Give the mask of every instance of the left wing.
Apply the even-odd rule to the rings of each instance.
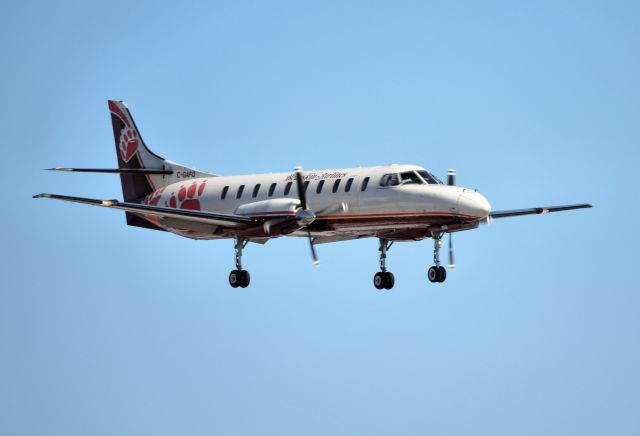
[[[198,211],[183,209],[177,209],[125,202],[120,202],[117,200],[102,200],[43,193],[34,196],[33,198],[48,198],[116,209],[147,215],[151,215],[164,218],[175,218],[188,221],[197,222],[221,226],[228,228],[239,228],[248,227],[256,223],[255,219],[247,217],[229,214],[222,214],[202,211]]]
[[[496,211],[489,214],[489,217],[493,219],[497,218],[501,218],[537,214],[544,214],[554,212],[564,211],[578,209],[586,208],[590,208],[593,206],[590,204],[577,204],[573,205],[554,206],[546,207],[538,207],[534,208],[513,210],[503,211]]]

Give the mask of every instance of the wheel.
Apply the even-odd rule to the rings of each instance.
[[[379,272],[374,275],[374,280],[373,280],[375,288],[380,290],[385,288],[386,280],[385,273],[381,272]]]
[[[249,286],[250,280],[250,275],[248,271],[247,270],[243,270],[241,271],[240,272],[240,282],[239,286],[243,288],[245,288]]]
[[[386,272],[385,275],[385,281],[384,279],[385,284],[384,288],[388,290],[392,289],[395,283],[395,279],[393,274],[390,272]]]
[[[441,266],[438,267],[439,272],[438,277],[438,282],[442,283],[443,282],[447,279],[446,278],[447,275],[445,267]]]
[[[435,266],[433,266],[428,269],[428,277],[429,281],[433,283],[438,282],[438,281],[440,274],[439,269]]]
[[[229,284],[234,288],[238,288],[236,287],[240,286],[241,280],[241,275],[242,277],[241,271],[235,270],[234,270],[230,272],[229,277]]]

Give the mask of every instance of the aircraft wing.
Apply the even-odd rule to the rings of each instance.
[[[188,221],[197,222],[221,226],[228,228],[240,228],[249,226],[257,223],[254,219],[237,215],[216,213],[183,209],[177,209],[125,202],[120,202],[117,200],[102,200],[43,193],[34,196],[33,198],[48,198],[79,203],[122,210],[129,212],[166,218],[175,218]]]
[[[512,210],[502,211],[495,211],[490,213],[489,217],[493,219],[510,217],[526,215],[541,214],[586,208],[590,208],[593,206],[590,204],[577,204],[573,205],[552,206],[548,207],[537,207],[533,208]]]

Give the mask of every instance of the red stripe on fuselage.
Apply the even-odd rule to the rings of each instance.
[[[397,213],[383,213],[361,214],[352,214],[330,215],[324,216],[323,214],[316,217],[318,219],[342,219],[365,218],[394,218],[428,216],[448,216],[473,219],[480,219],[481,217],[470,215],[448,212],[401,212]],[[266,212],[258,214],[252,214],[248,213],[238,214],[242,216],[251,216],[256,217],[274,215],[284,215],[286,216],[295,215],[295,212],[289,211],[274,211],[272,212]]]
[[[480,219],[480,217],[450,212],[409,212],[405,213],[384,213],[362,214],[345,214],[339,215],[317,216],[317,219],[341,219],[364,218],[385,218],[431,216],[449,216],[474,219]]]

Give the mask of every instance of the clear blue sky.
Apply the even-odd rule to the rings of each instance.
[[[637,168],[640,156],[640,7],[633,1],[467,2],[145,2],[19,2],[4,2],[0,19],[0,118],[5,200],[1,215],[0,366],[0,433],[6,435],[556,435],[640,434],[640,299],[637,283]],[[305,240],[283,239],[246,249],[245,264],[254,278],[249,289],[231,289],[226,282],[234,261],[231,241],[201,242],[126,226],[119,212],[30,198],[43,191],[101,198],[122,198],[117,176],[57,174],[40,170],[52,166],[113,167],[116,159],[106,99],[126,99],[148,145],[165,158],[223,175],[392,163],[417,163],[444,177],[448,168],[457,168],[459,184],[479,189],[497,210],[578,202],[593,202],[595,209],[507,220],[455,237],[458,266],[444,285],[430,285],[425,276],[433,254],[431,241],[393,245],[388,264],[397,277],[393,292],[376,291],[371,282],[378,265],[375,239],[320,246],[321,268],[313,269]]]

